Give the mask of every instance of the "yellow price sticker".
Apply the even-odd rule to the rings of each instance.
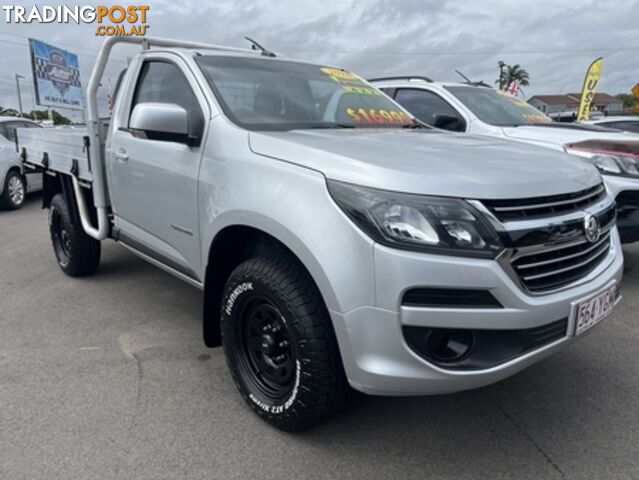
[[[356,124],[375,125],[382,125],[386,124],[395,125],[410,125],[414,123],[412,119],[404,112],[395,110],[374,109],[354,108],[347,108],[346,112],[353,120]]]

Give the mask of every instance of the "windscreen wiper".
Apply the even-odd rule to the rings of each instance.
[[[356,128],[355,126],[350,124],[334,123],[320,123],[318,124],[314,124],[307,127],[303,127],[301,128],[318,129],[352,129]]]
[[[425,129],[430,130],[435,128],[415,118],[413,118],[413,122],[412,124],[404,125],[400,128],[407,129]]]

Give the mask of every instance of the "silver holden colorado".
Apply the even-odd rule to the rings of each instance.
[[[204,340],[209,347],[223,344],[229,368],[242,397],[257,414],[283,430],[298,430],[330,416],[343,402],[349,387],[374,395],[419,395],[460,391],[499,381],[567,346],[609,315],[618,300],[623,260],[612,199],[595,167],[561,153],[501,140],[476,138],[433,130],[418,123],[399,106],[356,75],[342,69],[280,58],[265,50],[252,51],[149,37],[122,77],[109,126],[99,122],[96,93],[108,54],[115,43],[141,41],[130,38],[109,38],[103,45],[87,89],[87,131],[19,131],[19,148],[24,161],[45,170],[44,203],[49,210],[52,243],[60,268],[73,277],[92,273],[98,268],[101,241],[108,238],[204,291]]]

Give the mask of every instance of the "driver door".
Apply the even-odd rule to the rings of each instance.
[[[196,281],[202,281],[198,208],[198,174],[204,146],[205,117],[204,113],[206,104],[196,82],[185,73],[186,69],[178,59],[152,58],[143,62],[139,69],[135,88],[130,101],[114,126],[106,153],[110,181],[109,185],[116,225],[119,230],[119,241],[182,274]],[[173,104],[183,107],[188,112],[190,133],[200,139],[198,146],[167,139],[151,139],[128,128],[132,112],[136,105],[147,102]]]

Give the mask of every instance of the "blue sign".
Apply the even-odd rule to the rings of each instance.
[[[74,109],[82,109],[82,92],[78,59],[77,55],[37,40],[29,39],[34,80],[35,92],[37,104],[45,106]]]

